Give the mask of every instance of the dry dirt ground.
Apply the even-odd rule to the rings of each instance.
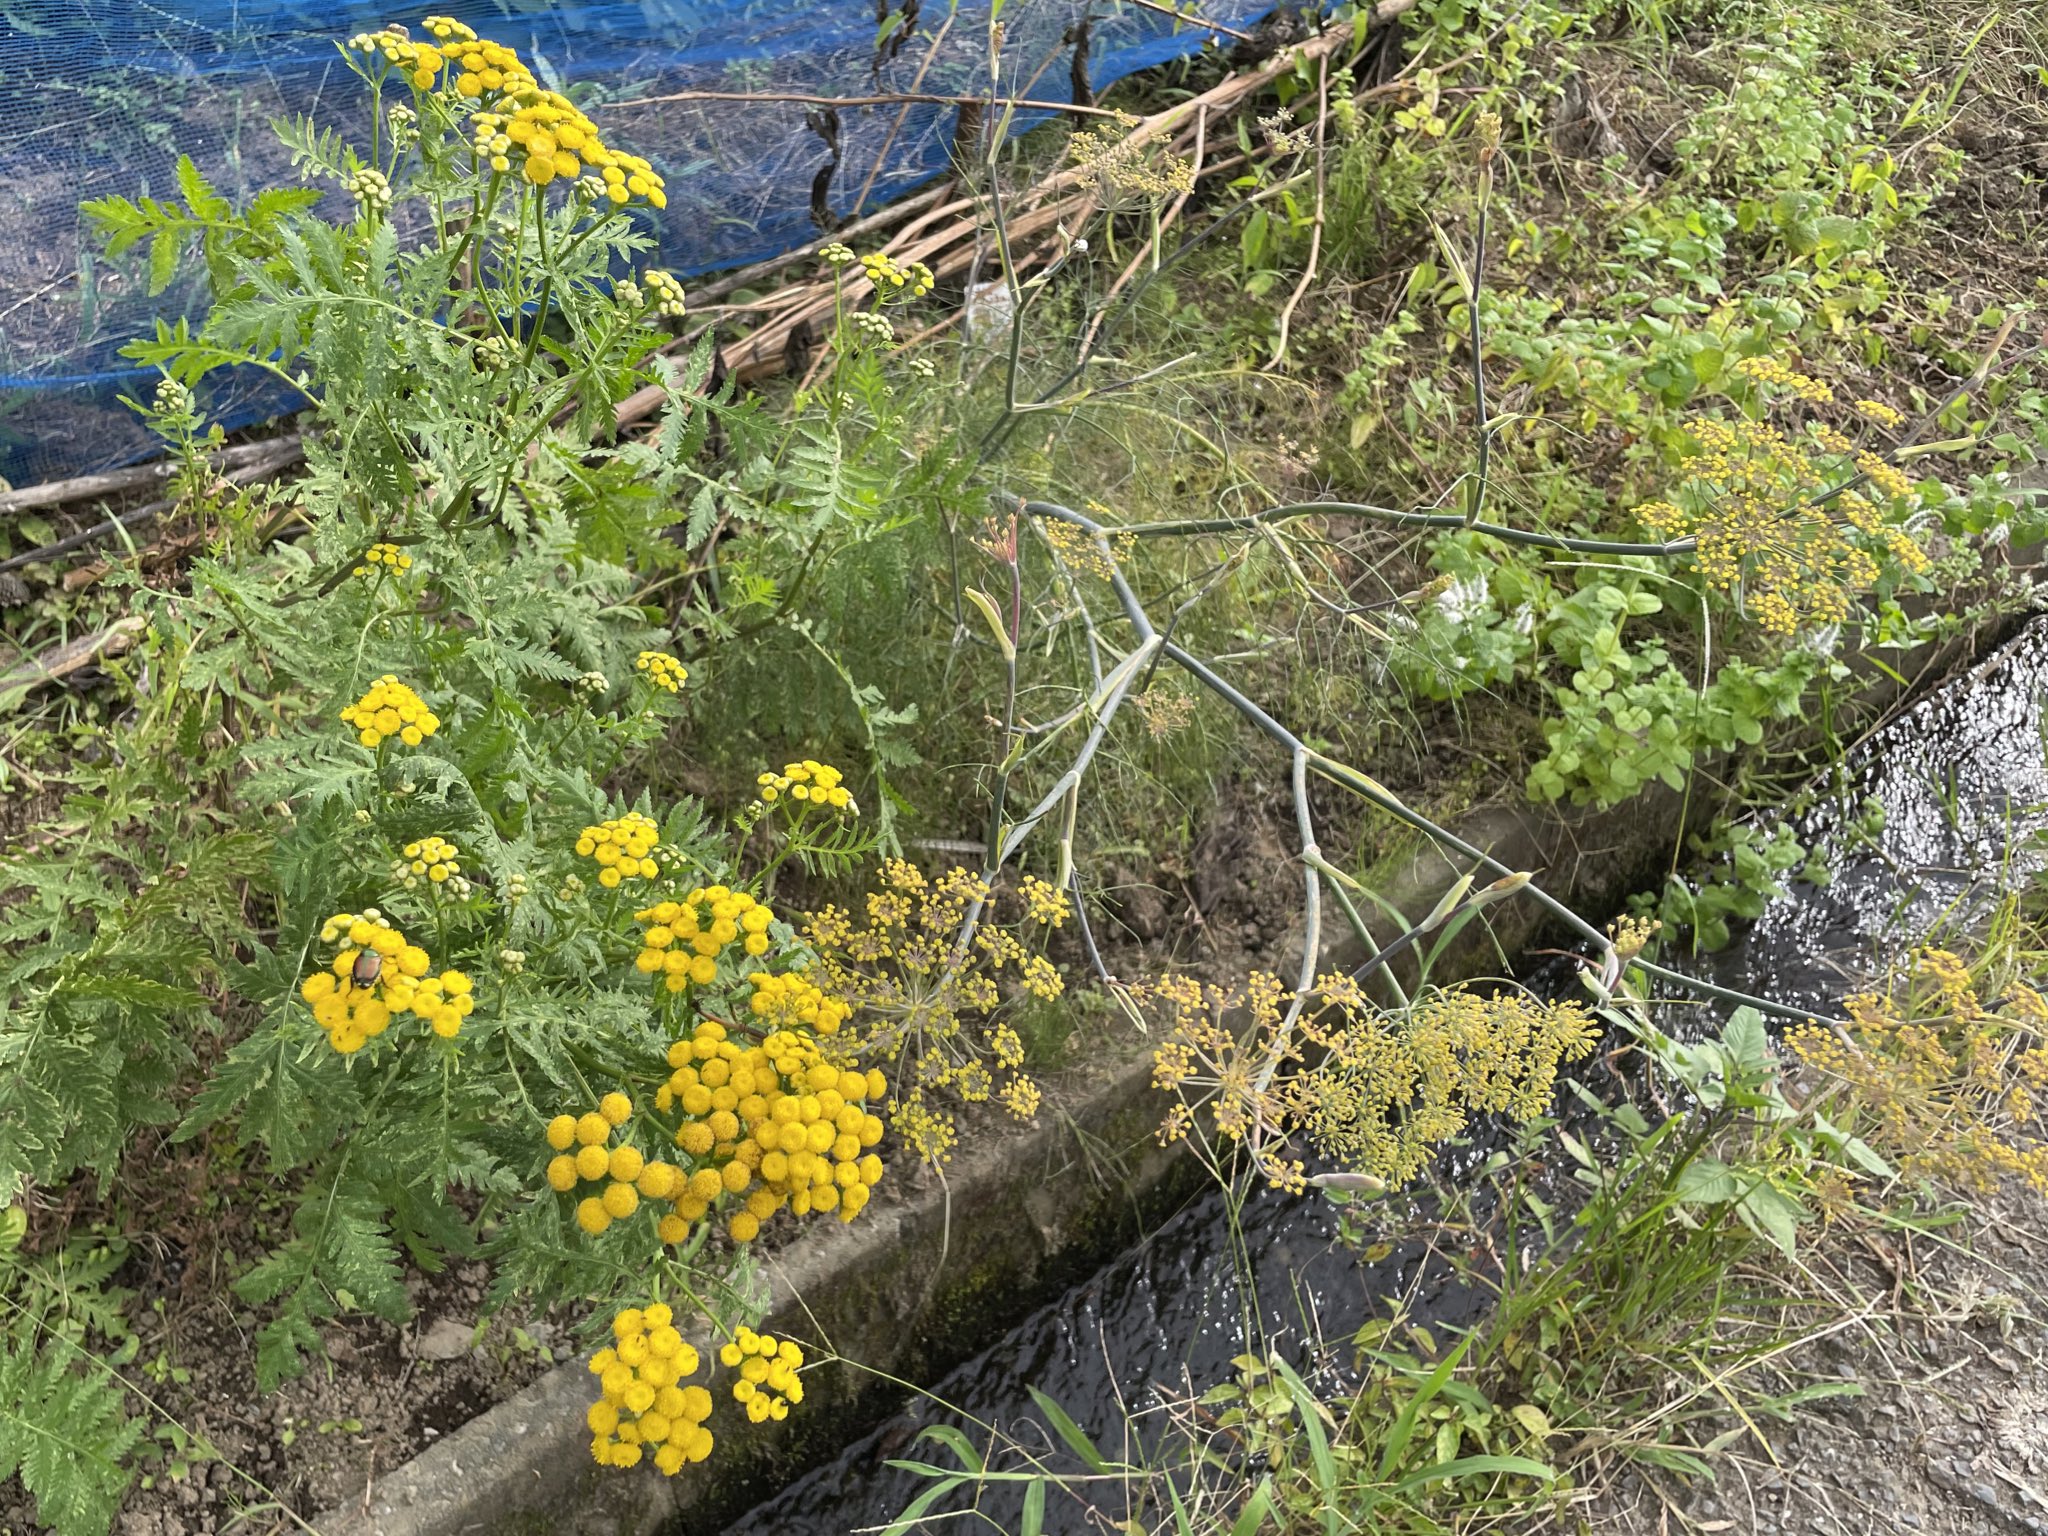
[[[1793,1376],[1857,1383],[1863,1392],[1811,1405],[1795,1424],[1762,1424],[1769,1450],[1748,1435],[1719,1460],[1716,1480],[1688,1487],[1631,1477],[1589,1508],[1584,1528],[1601,1536],[1702,1532],[1782,1533],[1791,1536],[2048,1536],[2048,1208],[2032,1196],[2001,1200],[1969,1235],[1969,1253],[1927,1235],[1890,1234],[1864,1242],[1855,1263],[1840,1278],[1874,1298],[1863,1321],[1810,1342],[1789,1359]]]

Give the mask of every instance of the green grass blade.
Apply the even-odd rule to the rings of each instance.
[[[1342,1518],[1338,1511],[1338,1478],[1336,1464],[1322,1421],[1320,1401],[1288,1362],[1275,1354],[1271,1364],[1294,1403],[1308,1443],[1319,1494],[1319,1513],[1326,1536],[1337,1536]]]
[[[1094,1472],[1105,1472],[1110,1469],[1107,1461],[1070,1416],[1053,1400],[1034,1387],[1029,1389],[1031,1397],[1049,1424],[1060,1437]]]
[[[1437,1463],[1410,1473],[1401,1478],[1395,1486],[1404,1490],[1435,1482],[1486,1473],[1527,1477],[1546,1482],[1554,1481],[1558,1474],[1553,1468],[1544,1463],[1520,1456],[1500,1454],[1477,1454]]]

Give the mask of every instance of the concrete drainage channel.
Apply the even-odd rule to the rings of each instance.
[[[312,1522],[320,1536],[643,1536],[671,1529],[714,1529],[864,1433],[905,1381],[930,1381],[1153,1227],[1201,1182],[1190,1160],[1161,1151],[1154,1136],[1164,1105],[1151,1088],[1146,1042],[1127,1039],[1083,1079],[1051,1083],[1036,1125],[974,1142],[950,1167],[944,1184],[920,1175],[910,1193],[876,1202],[858,1222],[808,1231],[789,1249],[762,1261],[773,1294],[767,1327],[862,1363],[807,1372],[805,1404],[782,1425],[734,1427],[727,1415],[712,1462],[672,1478],[598,1468],[590,1458],[584,1416],[594,1388],[581,1359],[571,1360]],[[1460,819],[1455,832],[1515,868],[1543,871],[1546,888],[1581,911],[1606,913],[1653,877],[1668,855],[1680,797],[1659,787],[1612,811],[1554,815],[1489,806]],[[1513,904],[1493,909],[1491,933],[1474,924],[1438,975],[1478,974],[1541,937],[1541,912]],[[1397,910],[1422,913],[1463,870],[1426,848],[1375,882]],[[1969,647],[1960,644],[1922,669],[1921,676],[1947,673]],[[1869,702],[1883,703],[1896,686],[1873,685]],[[2016,625],[1979,637],[1987,649]],[[1333,965],[1356,942],[1331,944]]]

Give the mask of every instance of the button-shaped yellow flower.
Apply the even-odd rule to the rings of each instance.
[[[359,743],[375,750],[387,737],[398,736],[406,745],[415,746],[438,731],[440,721],[413,690],[394,675],[387,674],[376,681],[356,703],[340,711],[340,720],[357,728]]]
[[[677,658],[665,652],[642,650],[636,662],[636,669],[644,675],[653,686],[671,694],[678,693],[688,678],[688,671]]]
[[[652,879],[660,874],[660,866],[652,853],[659,840],[659,828],[653,820],[640,812],[628,812],[623,815],[583,829],[575,846],[577,855],[593,859],[599,865],[598,882],[607,889],[617,888],[624,879]]]

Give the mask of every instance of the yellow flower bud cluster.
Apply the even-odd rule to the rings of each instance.
[[[896,339],[893,323],[883,314],[863,310],[847,317],[847,328],[855,338],[875,346],[892,346]]]
[[[659,839],[659,828],[651,818],[639,812],[628,812],[623,815],[583,829],[575,846],[576,855],[594,859],[599,866],[598,881],[606,889],[616,888],[626,878],[654,878],[660,874],[660,865],[651,855]]]
[[[1908,574],[1926,570],[1926,552],[1892,514],[1903,504],[1909,512],[1917,490],[1909,478],[1877,454],[1857,451],[1840,430],[1813,423],[1795,435],[1763,421],[1736,421],[1697,420],[1687,426],[1695,446],[1684,455],[1681,478],[1668,497],[1640,505],[1634,513],[1641,526],[1664,538],[1694,537],[1694,562],[1708,584],[1739,592],[1750,615],[1767,631],[1790,634],[1803,624],[1839,623],[1847,617],[1852,599],[1878,581],[1880,552]],[[1852,461],[1891,505],[1883,510],[1853,489],[1838,491],[1843,457]],[[1750,359],[1749,374],[1796,391],[1800,377],[1768,360]]]
[[[602,1183],[604,1188],[579,1200],[575,1213],[578,1226],[590,1236],[601,1236],[614,1222],[630,1219],[640,1208],[641,1196],[660,1201],[674,1197],[684,1176],[674,1165],[646,1158],[635,1146],[610,1144],[613,1133],[632,1117],[632,1102],[626,1094],[615,1091],[604,1095],[597,1110],[575,1116],[562,1113],[549,1122],[544,1136],[548,1145],[557,1154],[546,1164],[546,1181],[557,1193],[572,1194],[583,1184]]]
[[[748,956],[762,956],[769,948],[768,928],[774,919],[774,911],[748,894],[720,885],[695,888],[680,900],[665,900],[635,913],[635,920],[643,925],[642,948],[634,961],[641,974],[661,976],[668,992],[682,992],[689,984],[710,985],[716,978],[721,954],[736,942]]]
[[[1853,402],[1853,408],[1867,419],[1887,428],[1896,428],[1904,421],[1903,413],[1886,403],[1867,399],[1861,399]]]
[[[1832,389],[1825,383],[1795,370],[1773,358],[1762,356],[1751,356],[1737,360],[1731,371],[1756,383],[1785,392],[1809,404],[1818,405],[1830,403],[1834,400]]]
[[[350,173],[344,182],[344,191],[364,209],[374,213],[388,211],[394,200],[393,190],[387,177],[380,171],[370,167],[362,167]]]
[[[643,274],[643,284],[653,294],[656,313],[665,318],[682,318],[687,312],[685,294],[681,282],[668,272],[656,269],[648,269]]]
[[[437,834],[405,845],[402,851],[408,870],[413,877],[422,877],[436,885],[459,879],[461,872],[457,847]]]
[[[1051,927],[1059,927],[1072,912],[1065,892],[1051,883],[1032,875],[1024,875],[1019,883],[1019,890],[1026,906],[1027,917],[1032,921]]]
[[[748,1006],[759,1027],[769,1030],[807,1029],[817,1035],[835,1035],[850,1013],[849,1005],[825,992],[800,973],[774,975],[757,971],[748,978],[754,990]]]
[[[714,1438],[704,1425],[714,1407],[710,1392],[701,1385],[680,1386],[682,1379],[695,1375],[702,1364],[697,1351],[680,1337],[670,1307],[658,1302],[643,1309],[625,1308],[613,1320],[614,1345],[594,1353],[588,1368],[600,1381],[601,1397],[586,1413],[594,1461],[603,1466],[633,1467],[650,1453],[655,1466],[666,1475],[676,1474],[685,1464],[703,1462],[713,1450]]]
[[[418,746],[426,738],[437,732],[440,722],[411,688],[398,680],[395,675],[387,674],[377,680],[356,703],[340,711],[340,720],[357,728],[358,741],[367,748],[377,748],[387,737],[398,736],[407,746]]]
[[[931,291],[934,285],[934,277],[930,269],[920,260],[900,265],[886,253],[878,251],[858,257],[863,273],[884,299],[895,296],[921,297]]]
[[[403,552],[397,545],[385,542],[371,544],[364,554],[364,564],[354,568],[352,574],[359,577],[369,577],[386,570],[395,575],[410,569],[413,563],[411,557]]]
[[[644,674],[652,685],[671,694],[678,693],[688,677],[688,671],[677,658],[664,652],[644,650],[639,653],[635,669]]]
[[[664,1242],[687,1241],[691,1226],[726,1196],[746,1196],[726,1226],[734,1242],[752,1242],[765,1222],[786,1206],[796,1215],[835,1210],[849,1223],[866,1204],[885,1170],[873,1149],[884,1133],[883,1122],[864,1107],[887,1092],[882,1074],[829,1060],[814,1038],[800,1031],[776,1030],[754,1045],[735,1040],[722,1024],[706,1019],[667,1052],[672,1074],[656,1095],[657,1108],[679,1114],[675,1145],[696,1164],[660,1229]]]
[[[336,1051],[350,1055],[362,1049],[369,1039],[383,1033],[393,1018],[411,1011],[444,1038],[452,1038],[474,1006],[473,985],[466,973],[450,969],[430,978],[431,960],[424,949],[410,943],[373,908],[361,914],[337,913],[322,926],[321,942],[342,945],[328,969],[306,978],[299,990]]]
[[[867,895],[865,927],[835,905],[809,915],[802,934],[820,958],[819,985],[848,1008],[850,1021],[837,1046],[889,1068],[899,1092],[887,1105],[890,1126],[927,1162],[944,1163],[959,1139],[952,1104],[998,1101],[1021,1120],[1037,1113],[1040,1091],[1021,1071],[1024,1052],[1015,1030],[996,1016],[1009,1001],[997,977],[1013,966],[1017,991],[1048,999],[1061,995],[1065,982],[1050,958],[1028,951],[1014,933],[990,921],[981,923],[964,958],[955,949],[969,908],[988,902],[992,889],[979,875],[959,866],[930,881],[906,860],[890,859],[883,864],[881,888]],[[1034,888],[1040,922],[1051,911],[1056,889],[1041,880]]]
[[[801,1403],[804,1391],[797,1373],[805,1362],[801,1347],[792,1341],[755,1333],[751,1328],[740,1327],[731,1342],[721,1347],[719,1359],[726,1367],[738,1369],[739,1378],[731,1388],[734,1399],[743,1405],[752,1423],[785,1419],[789,1406]]]
[[[425,91],[433,89],[446,62],[443,52],[433,44],[413,41],[397,28],[389,27],[373,32],[358,34],[349,38],[347,51],[372,55],[403,74],[415,89]]]
[[[762,803],[772,805],[784,800],[795,802],[800,806],[815,805],[858,814],[858,808],[849,791],[843,787],[843,775],[834,767],[810,759],[799,763],[788,763],[781,772],[764,771],[757,778],[757,797]]]

